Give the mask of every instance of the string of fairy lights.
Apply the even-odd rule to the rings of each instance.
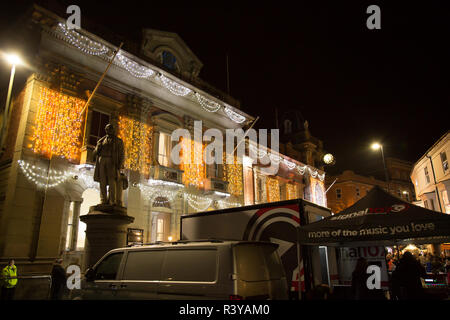
[[[136,61],[121,49],[114,60],[114,64],[126,69],[132,76],[142,79],[150,79],[154,78],[157,82],[171,93],[177,96],[187,97],[196,102],[207,112],[214,113],[222,109],[229,119],[236,123],[240,124],[247,120],[245,116],[236,112],[229,106],[224,103],[210,99],[203,95],[190,89],[178,82]],[[104,45],[91,39],[75,30],[68,29],[64,23],[59,23],[55,31],[60,34],[65,41],[85,53],[91,55],[107,57],[112,56],[112,50]]]
[[[320,174],[318,170],[313,169],[307,165],[303,165],[297,164],[282,157],[268,152],[260,147],[258,148],[253,145],[249,145],[250,152],[254,154],[258,159],[262,159],[267,156],[268,156],[273,163],[277,164],[282,163],[286,165],[289,170],[296,169],[299,174],[303,175],[307,172],[314,178],[319,178],[320,181],[324,181],[325,177],[325,173]]]

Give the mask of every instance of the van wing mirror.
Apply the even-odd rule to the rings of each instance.
[[[85,277],[88,282],[91,282],[95,280],[95,276],[96,274],[95,270],[92,268],[88,268],[85,274]]]

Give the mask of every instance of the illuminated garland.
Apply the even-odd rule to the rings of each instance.
[[[105,46],[97,42],[93,41],[89,38],[80,34],[74,30],[70,30],[66,28],[65,24],[59,22],[58,26],[59,30],[64,34],[67,41],[68,42],[83,52],[91,55],[95,55],[99,56],[108,53],[110,50]]]
[[[224,107],[224,110],[228,117],[233,121],[237,123],[243,123],[246,119],[245,117],[235,112],[229,108],[228,107]]]
[[[211,205],[213,203],[213,199],[207,198],[202,197],[191,194],[186,194],[186,198],[188,202],[189,206],[190,206],[198,212],[206,211]]]
[[[159,78],[164,87],[168,90],[173,94],[179,96],[185,96],[192,92],[192,90],[178,83],[167,78],[164,75],[160,74]]]
[[[143,184],[136,184],[135,187],[139,188],[143,194],[145,198],[146,199],[147,199],[152,206],[163,206],[168,203],[172,204],[175,199],[176,195],[178,194],[179,190],[166,190],[148,186]],[[166,199],[168,199],[164,201],[160,200],[156,201],[157,198]]]
[[[218,200],[217,203],[219,209],[224,209],[237,207],[241,207],[242,205],[242,203],[228,201],[226,200]]]
[[[18,160],[19,166],[22,172],[29,181],[34,183],[40,188],[46,187],[51,188],[55,187],[66,181],[71,175],[70,173],[61,171],[54,170],[50,170],[49,175],[41,173],[47,171],[34,165],[30,165],[30,164],[22,160]]]
[[[296,166],[296,164],[286,159],[283,159],[284,164],[291,170],[295,168]]]
[[[200,105],[207,111],[210,112],[217,112],[221,107],[222,106],[218,103],[214,101],[208,99],[202,95],[198,94],[200,93],[195,93],[195,96]]]
[[[119,116],[119,123],[118,121],[119,129],[118,136],[123,140],[125,152],[125,160],[124,164],[125,168],[135,171],[137,171],[145,175],[149,174],[152,163],[153,130],[153,127],[149,125],[125,116]]]
[[[110,55],[111,51],[108,47],[83,35],[76,31],[67,29],[64,23],[59,23],[58,26],[57,31],[64,36],[65,41],[74,46],[81,51],[87,54],[99,56],[106,55]],[[119,52],[114,61],[114,63],[126,69],[129,73],[138,78],[149,78],[155,74],[155,71],[134,61]],[[247,118],[225,106],[224,108],[221,104],[209,99],[202,95],[196,93],[197,102],[208,112],[217,112],[222,106],[225,113],[231,120],[239,124],[244,122]],[[158,78],[163,86],[173,94],[179,96],[187,96],[192,93],[192,90],[160,74]]]
[[[138,78],[148,78],[154,75],[156,73],[151,69],[146,67],[135,62],[123,55],[119,52],[116,56],[118,64],[123,67],[134,76]]]
[[[36,153],[40,154],[47,158],[51,158],[52,155],[64,157],[70,161],[78,161],[80,157],[81,151],[82,119],[80,114],[85,102],[84,100],[62,94],[54,90],[42,87],[39,100],[37,106],[37,111],[35,119],[35,124],[31,140],[33,141],[32,150]]]
[[[256,154],[257,158],[260,159],[265,158],[263,157],[267,156],[267,152],[256,147],[252,145],[249,145],[251,151],[255,154]]]
[[[296,168],[298,172],[302,175],[304,175],[307,169],[307,166],[306,165],[302,167],[302,166],[297,165],[297,168]]]

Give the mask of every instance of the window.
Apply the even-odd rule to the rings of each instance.
[[[428,167],[425,167],[424,170],[425,177],[426,179],[426,183],[430,183],[430,180],[428,171]]]
[[[157,232],[157,237],[156,241],[164,241],[164,219],[160,218],[158,218],[157,221],[157,229],[156,234]]]
[[[176,58],[171,52],[167,51],[163,51],[161,56],[162,58],[162,64],[170,70],[176,70]]]
[[[356,187],[356,196],[359,197],[360,197],[360,191],[359,187]]]
[[[430,209],[434,211],[435,210],[434,201],[433,199],[429,199],[430,203]]]
[[[217,251],[212,249],[176,250],[167,250],[161,279],[164,281],[196,281],[211,282],[216,279],[217,259]]]
[[[74,249],[73,247],[72,249],[72,241],[74,237],[74,233],[73,235],[74,229],[74,202],[71,202],[70,204],[68,216],[67,232],[66,239],[65,249],[66,251],[70,251]]]
[[[337,199],[341,199],[342,197],[342,191],[339,187],[337,190],[336,188],[336,197]]]
[[[89,136],[89,144],[95,146],[100,138],[106,135],[105,127],[110,121],[110,116],[106,114],[93,110],[92,115]]]
[[[126,280],[160,280],[161,268],[164,256],[165,251],[162,250],[158,251],[129,251],[126,263],[124,270],[123,279]]]
[[[122,259],[123,253],[115,253],[108,256],[101,262],[100,263],[96,269],[96,275],[95,279],[98,280],[115,280],[119,269],[120,264]]]
[[[426,200],[424,200],[424,207],[428,209],[429,208],[428,203],[428,201]]]
[[[167,134],[160,132],[159,137],[158,157],[158,161],[160,165],[168,167],[171,165],[170,157],[171,151],[172,142],[171,141],[171,136]]]
[[[444,205],[444,209],[446,213],[450,213],[450,205],[448,197],[448,194],[447,190],[443,190],[442,193],[442,200]]]
[[[291,120],[287,119],[284,122],[284,130],[285,128],[284,132],[285,134],[289,134],[292,133],[292,124]]]
[[[441,152],[440,155],[443,169],[444,173],[449,169],[447,157],[445,152]]]

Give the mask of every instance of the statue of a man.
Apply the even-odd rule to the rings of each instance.
[[[122,206],[122,199],[123,181],[121,175],[121,169],[123,169],[125,155],[124,154],[124,145],[122,140],[115,135],[114,127],[110,124],[107,124],[105,128],[107,135],[98,140],[96,147],[93,154],[95,162],[94,181],[100,182],[101,204],[108,204]],[[107,186],[109,186],[109,191],[107,194]]]

